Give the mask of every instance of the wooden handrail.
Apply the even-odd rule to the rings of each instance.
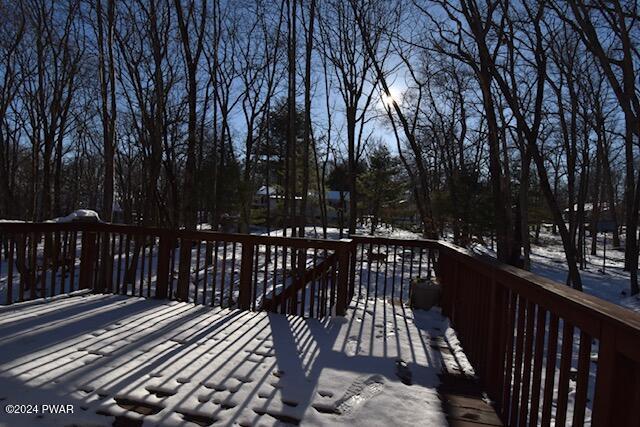
[[[336,266],[338,259],[338,253],[333,253],[317,265],[305,270],[303,274],[296,278],[294,282],[277,295],[273,295],[268,299],[264,301],[261,308],[266,311],[277,311],[279,305],[285,305],[288,300],[296,295],[296,293],[304,288],[310,283],[325,274],[330,268]]]
[[[238,234],[195,230],[177,230],[129,225],[77,221],[68,223],[46,223],[0,222],[0,233],[10,239],[28,235],[39,236],[37,241],[30,243],[29,260],[35,266],[35,256],[42,244],[41,237],[45,237],[45,245],[50,245],[51,236],[71,232],[81,238],[68,243],[79,261],[79,278],[71,274],[69,286],[55,283],[57,269],[43,264],[42,259],[37,262],[43,271],[41,283],[43,290],[47,279],[53,294],[71,289],[76,279],[80,286],[99,292],[107,291],[142,296],[177,299],[181,301],[196,301],[199,293],[203,304],[208,291],[210,304],[214,303],[215,291],[220,292],[217,304],[247,309],[256,308],[256,300],[267,284],[262,283],[261,292],[257,290],[258,264],[269,249],[278,250],[282,269],[285,253],[293,251],[317,250],[340,254],[348,260],[353,247],[353,242],[292,237]],[[349,268],[343,266],[338,272],[338,277],[330,281],[331,295],[322,294],[322,303],[336,308],[336,313],[343,316],[347,305]],[[33,282],[32,278],[20,274],[21,294],[14,298],[9,294],[3,303],[10,304],[14,302],[39,297],[33,290],[24,295],[23,289],[34,289],[33,285],[25,288],[22,283]],[[26,258],[20,251],[14,251],[12,243],[10,255],[17,267],[23,266]],[[213,290],[206,287],[206,275],[213,274]],[[274,271],[270,281],[283,280],[279,271]],[[55,238],[55,251],[62,251],[62,242]],[[221,265],[216,255],[220,244]],[[205,285],[199,285],[199,276],[205,280]],[[23,273],[25,269],[16,268],[17,273]],[[199,254],[204,244],[206,253]],[[237,260],[236,249],[242,250]],[[75,254],[76,248],[80,248],[80,254]],[[268,262],[265,258],[264,266],[266,270]],[[7,283],[12,286],[12,276]],[[155,281],[155,291],[151,288]],[[303,305],[301,315],[305,312]]]
[[[356,243],[364,243],[376,245],[378,244],[392,246],[408,246],[420,248],[438,249],[440,241],[427,239],[409,239],[391,238],[376,236],[354,235],[350,237]]]
[[[615,325],[636,332],[640,340],[640,314],[618,305],[536,274],[498,261],[490,256],[478,254],[467,249],[461,248],[447,242],[439,242],[440,253],[452,256],[469,267],[484,270],[486,274],[491,274],[506,287],[523,296],[535,303],[557,311],[567,312],[568,320],[580,323],[585,328],[589,328],[590,333],[595,334],[599,331],[594,329],[594,320],[610,322]],[[587,318],[592,320],[583,320]]]
[[[4,222],[0,222],[0,232],[19,233],[64,231],[86,231],[119,233],[148,236],[165,236],[190,240],[248,243],[257,243],[261,245],[274,245],[301,248],[334,249],[339,246],[346,247],[348,243],[340,240],[328,240],[312,238],[291,237],[220,232],[208,230],[195,230],[175,229],[95,222],[79,222],[61,223]]]
[[[588,401],[592,408],[592,426],[636,426],[640,424],[637,408],[640,403],[640,314],[542,277],[444,242],[440,242],[438,277],[443,287],[443,313],[450,318],[464,347],[465,352],[498,408],[505,425],[535,425],[539,419],[546,425],[553,418],[557,424],[583,425]],[[569,380],[572,375],[576,382],[573,419],[567,419]],[[598,342],[597,364],[591,363],[592,344]],[[590,376],[596,376],[593,396],[588,397]],[[573,358],[578,358],[576,370],[572,372]],[[542,383],[543,369],[546,377]]]

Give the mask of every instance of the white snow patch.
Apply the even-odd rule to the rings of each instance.
[[[67,223],[77,221],[94,221],[99,222],[100,220],[98,213],[96,211],[84,209],[79,209],[66,216],[62,217],[58,217],[50,220],[44,221],[50,223]]]

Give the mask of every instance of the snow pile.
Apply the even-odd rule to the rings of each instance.
[[[145,425],[182,425],[190,421],[203,425],[279,425],[283,423],[321,425],[447,425],[436,389],[443,360],[441,353],[432,346],[432,340],[454,339],[448,323],[437,310],[413,313],[401,305],[362,296],[354,300],[347,317],[323,322],[282,315],[215,309],[191,304],[107,295],[88,295],[28,306],[17,305],[0,318],[0,395],[4,404],[39,403],[74,405],[74,413],[61,415],[46,414],[16,415],[0,412],[0,425],[110,425],[116,416],[145,421]],[[411,384],[404,384],[396,373],[399,362],[411,372]]]
[[[101,222],[101,221],[97,212],[92,210],[83,209],[79,209],[66,216],[62,217],[58,217],[50,220],[44,221],[50,223],[68,223],[76,221]]]

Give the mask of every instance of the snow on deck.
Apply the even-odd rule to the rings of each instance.
[[[276,314],[212,308],[185,303],[109,295],[86,295],[59,299],[43,304],[24,303],[0,309],[0,401],[4,404],[73,404],[74,413],[62,415],[42,414],[21,415],[0,413],[0,425],[50,426],[63,425],[110,425],[115,421],[141,420],[146,425],[243,425],[447,425],[437,391],[443,357],[432,342],[446,340],[451,344],[455,360],[465,360],[447,320],[436,310],[414,312],[399,305],[370,298],[355,299],[346,316],[323,322]],[[411,385],[404,384],[397,374],[397,359],[405,360],[411,373]]]

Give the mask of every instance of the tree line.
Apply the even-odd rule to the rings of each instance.
[[[532,244],[542,222],[550,222],[562,240],[569,272],[568,283],[580,290],[587,249],[595,254],[598,222],[613,223],[614,245],[623,245],[632,294],[638,293],[638,213],[640,209],[639,13],[637,1],[483,0],[233,0],[0,0],[0,217],[41,221],[80,207],[95,208],[107,222],[114,219],[114,205],[123,222],[192,229],[205,220],[215,228],[231,214],[245,233],[257,224],[281,228],[291,235],[304,236],[306,225],[320,223],[326,231],[338,209],[337,224],[353,234],[364,217],[372,227],[402,217],[431,239],[449,232],[457,245],[495,240],[498,259],[528,269]],[[259,188],[265,189],[267,209],[256,211],[254,199]],[[338,205],[327,198],[327,189],[348,195]]]

